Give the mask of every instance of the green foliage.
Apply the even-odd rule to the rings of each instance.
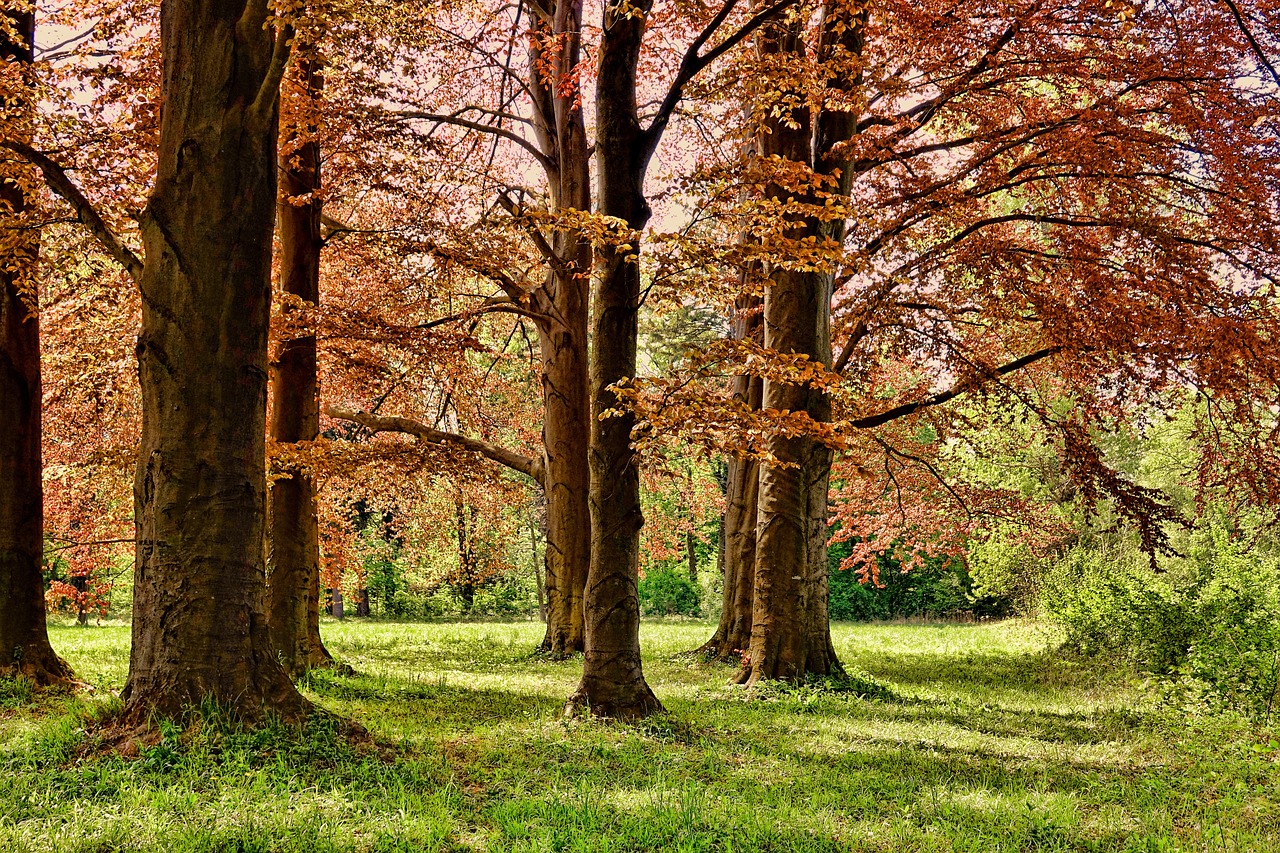
[[[641,613],[650,616],[661,616],[670,615],[693,616],[699,615],[702,591],[700,586],[693,584],[687,575],[668,565],[647,572],[639,581],[638,590]]]
[[[880,587],[861,583],[854,571],[840,569],[840,564],[849,555],[850,547],[845,541],[831,544],[828,552],[829,572],[829,613],[834,621],[866,621],[910,617],[948,617],[960,614],[1003,615],[1008,604],[998,600],[991,604],[975,597],[973,584],[963,562],[938,558],[926,560],[923,567],[903,573],[899,562],[889,555],[878,556]]]
[[[1091,655],[1121,655],[1146,672],[1159,676],[1177,693],[1217,708],[1235,710],[1257,721],[1268,721],[1276,709],[1278,664],[1280,660],[1280,560],[1251,537],[1217,519],[1189,537],[1186,557],[1166,561],[1167,567],[1158,575],[1130,540],[1111,541],[1102,546],[1076,548],[1054,566],[1045,581],[1041,605],[1047,617],[1064,628],[1068,645]]]

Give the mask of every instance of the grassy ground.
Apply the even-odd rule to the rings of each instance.
[[[708,625],[645,624],[646,672],[670,714],[634,727],[561,719],[562,703],[576,684],[580,663],[530,658],[540,628],[532,624],[415,625],[326,623],[329,648],[361,673],[355,677],[314,676],[305,689],[321,705],[370,729],[377,745],[350,746],[319,718],[301,736],[282,730],[230,731],[213,715],[186,727],[166,726],[164,740],[131,760],[93,750],[92,721],[110,710],[127,665],[128,628],[56,626],[53,641],[82,678],[102,688],[96,699],[45,699],[33,709],[14,686],[0,687],[0,851],[418,851],[422,850],[709,851],[1249,851],[1280,850],[1280,764],[1251,748],[1250,732],[1233,722],[1151,711],[1150,698],[1118,671],[1105,671],[1051,652],[1048,639],[1030,624],[836,626],[834,640],[843,660],[890,687],[893,696],[874,700],[810,689],[782,691],[754,702],[726,683],[731,671],[678,656],[706,638]]]

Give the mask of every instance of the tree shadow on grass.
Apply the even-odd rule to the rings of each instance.
[[[990,688],[1042,695],[1046,689],[1061,690],[1083,690],[1095,689],[1115,674],[1115,670],[1103,669],[1097,664],[1063,650],[1047,650],[1032,653],[1016,654],[984,653],[904,653],[854,657],[851,661],[877,677],[902,685],[937,686],[962,689],[969,692],[979,688]]]

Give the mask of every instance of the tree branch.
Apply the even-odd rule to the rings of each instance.
[[[265,126],[278,99],[280,87],[290,58],[295,30],[291,23],[285,22],[280,27],[277,33],[270,62],[254,101],[249,108],[248,117],[252,126],[258,128]]]
[[[493,135],[512,142],[523,148],[535,158],[545,168],[551,171],[559,167],[531,141],[503,127],[465,119],[457,114],[442,114],[414,111],[390,111],[388,115],[400,120],[418,120],[433,121],[439,124],[447,124]]]
[[[972,382],[963,382],[948,390],[916,402],[903,404],[876,415],[854,419],[849,422],[850,426],[860,429],[871,429],[914,413],[922,409],[941,405],[961,395],[975,386]],[[1051,347],[1034,352],[997,368],[990,374],[990,378],[1005,376],[1059,352],[1061,347]]]
[[[482,440],[437,430],[413,419],[398,417],[382,417],[330,406],[325,409],[327,416],[361,425],[375,433],[382,432],[392,432],[412,435],[420,440],[431,444],[459,446],[528,476],[545,489],[545,467],[542,460],[524,456],[508,449]]]
[[[134,252],[127,247],[111,229],[94,206],[71,180],[65,169],[46,155],[23,143],[5,139],[0,145],[26,159],[39,169],[50,189],[69,203],[75,211],[80,222],[85,225],[113,259],[124,268],[135,282],[139,280],[143,269],[143,263]]]
[[[1252,48],[1257,58],[1270,74],[1276,85],[1280,88],[1280,73],[1268,58],[1253,34],[1240,10],[1234,0],[1223,0],[1235,19],[1237,26],[1244,35]]]
[[[781,0],[759,11],[733,33],[704,54],[698,53],[706,43],[720,28],[736,6],[736,0],[724,0],[722,7],[686,50],[674,79],[657,112],[644,132],[647,149],[651,152],[657,145],[674,111],[683,97],[684,87],[699,73],[779,13],[795,4],[798,0]]]

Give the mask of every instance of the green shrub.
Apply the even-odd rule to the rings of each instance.
[[[973,596],[973,584],[963,563],[942,558],[926,560],[923,566],[904,573],[899,562],[883,553],[877,558],[881,587],[861,583],[855,570],[839,568],[850,552],[850,545],[844,541],[829,546],[829,611],[831,619],[843,621],[866,621],[915,616],[944,617],[971,611],[982,611],[981,615],[1005,615],[999,604],[986,607]]]
[[[694,616],[699,615],[701,600],[701,588],[690,581],[687,575],[670,567],[661,567],[647,572],[639,582],[638,592],[641,610],[644,615],[679,615]]]
[[[1167,560],[1162,573],[1153,572],[1148,559],[1131,543],[1076,548],[1050,570],[1042,587],[1041,606],[1045,615],[1065,630],[1067,644],[1086,654],[1122,656],[1144,671],[1160,677],[1172,691],[1219,709],[1231,709],[1258,721],[1268,719],[1276,709],[1278,665],[1280,661],[1280,560],[1261,547],[1247,548],[1244,537],[1217,522],[1191,536],[1185,558]]]

